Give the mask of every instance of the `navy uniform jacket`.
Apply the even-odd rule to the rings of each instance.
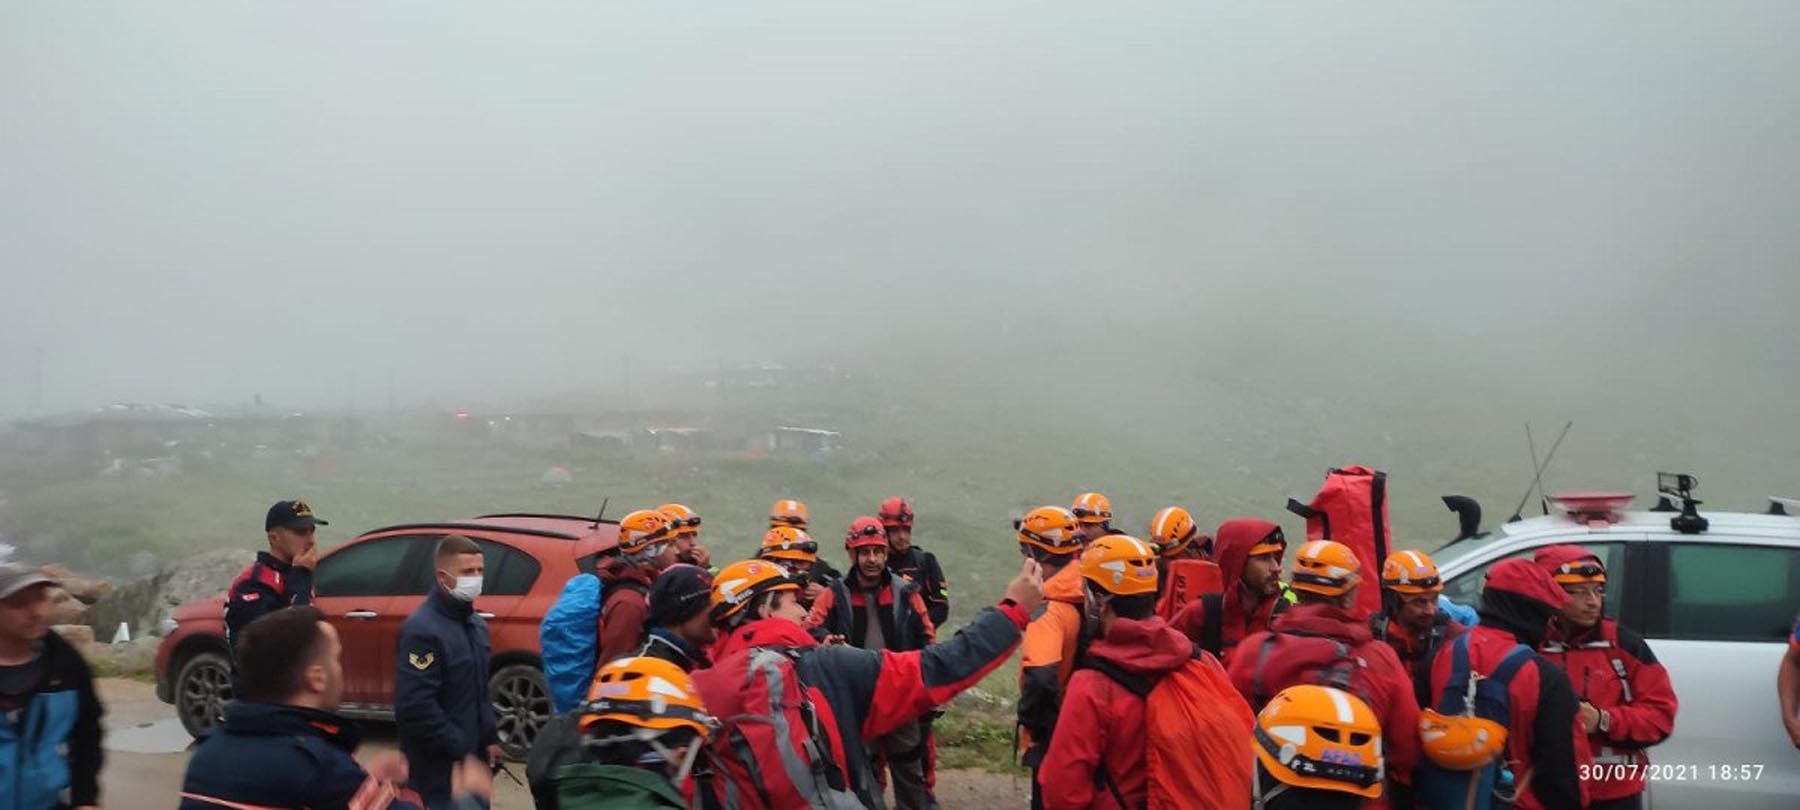
[[[354,723],[332,713],[300,707],[237,700],[228,706],[223,726],[205,739],[189,762],[182,789],[180,810],[218,810],[250,806],[272,808],[309,808],[313,810],[346,810],[377,805],[384,786],[370,777],[352,757],[361,737]]]
[[[284,563],[267,552],[259,552],[256,559],[232,584],[228,592],[225,614],[228,641],[236,637],[247,624],[263,615],[291,606],[312,604],[313,598],[313,571]]]
[[[396,648],[395,715],[403,751],[409,763],[409,785],[418,791],[429,807],[449,803],[451,772],[457,762],[470,755],[484,758],[485,747],[498,741],[495,716],[487,694],[490,645],[486,621],[474,614],[473,603],[461,601],[440,588],[436,588],[402,626]]]

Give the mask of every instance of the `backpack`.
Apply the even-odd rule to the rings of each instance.
[[[1309,505],[1290,498],[1287,509],[1307,520],[1308,540],[1332,540],[1349,546],[1367,571],[1380,571],[1388,553],[1391,531],[1388,513],[1386,473],[1359,466],[1329,469],[1322,486]],[[1381,610],[1379,588],[1364,588],[1359,591],[1356,608],[1364,613]]]
[[[1500,756],[1474,771],[1450,769],[1425,756],[1414,769],[1413,785],[1415,799],[1419,807],[1483,810],[1510,803],[1506,796],[1515,794],[1514,777],[1507,765],[1503,748]],[[1521,667],[1535,656],[1530,646],[1520,644],[1511,649],[1490,676],[1483,677],[1473,674],[1470,662],[1469,635],[1464,634],[1452,642],[1452,669],[1434,709],[1447,717],[1467,714],[1470,680],[1474,679],[1473,714],[1506,727],[1510,721],[1510,683]]]
[[[537,810],[559,810],[557,789],[554,780],[555,773],[562,766],[582,761],[582,736],[579,726],[581,711],[572,711],[552,716],[536,735],[527,756],[526,781]]]
[[[1200,647],[1215,656],[1222,656],[1222,616],[1223,592],[1202,594],[1201,599],[1205,608],[1199,642]],[[1271,620],[1285,611],[1291,604],[1284,595],[1277,598],[1271,612]]]
[[[579,708],[585,700],[597,668],[605,585],[595,574],[582,573],[570,578],[540,624],[540,655],[550,692],[553,714],[561,714]],[[643,586],[636,582],[618,582],[614,587],[643,592]]]
[[[1356,696],[1371,707],[1377,706],[1356,675],[1365,668],[1364,662],[1348,644],[1333,638],[1289,631],[1268,633],[1258,649],[1258,657],[1252,676],[1250,706],[1253,712],[1259,712],[1282,689],[1296,684],[1282,683],[1271,689],[1265,679],[1266,664],[1277,647],[1285,647],[1291,654],[1286,671],[1313,673],[1309,683],[1335,688]]]
[[[1156,606],[1156,614],[1166,621],[1171,620],[1182,608],[1206,594],[1220,594],[1224,590],[1222,572],[1218,565],[1210,561],[1193,559],[1180,559],[1170,562],[1163,574],[1165,586]]]
[[[1254,756],[1251,744],[1255,718],[1217,661],[1196,646],[1191,661],[1159,678],[1127,672],[1104,660],[1090,659],[1084,663],[1145,701],[1147,796],[1142,808],[1158,810],[1241,810],[1250,804]],[[1097,779],[1121,808],[1128,807],[1115,782],[1102,765]]]
[[[790,808],[822,808],[826,810],[860,810],[864,804],[850,788],[842,743],[836,736],[834,720],[823,696],[802,682],[795,664],[802,651],[791,648],[761,647],[728,658],[693,675],[710,711],[721,721],[707,745],[713,773],[707,791],[722,797],[725,806],[745,810],[786,810]]]

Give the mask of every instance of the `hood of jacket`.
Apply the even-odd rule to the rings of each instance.
[[[1179,668],[1192,658],[1194,643],[1183,633],[1167,625],[1161,617],[1154,616],[1145,620],[1116,619],[1104,638],[1095,641],[1089,648],[1088,654],[1134,674],[1160,674]]]
[[[620,557],[605,558],[597,567],[597,573],[603,584],[610,585],[616,582],[627,581],[639,583],[647,590],[654,583],[655,573],[649,569],[630,564]]]
[[[1275,522],[1254,518],[1234,518],[1219,525],[1214,547],[1214,551],[1228,595],[1236,591],[1236,586],[1241,580],[1251,550],[1258,542],[1281,530]]]
[[[1327,637],[1354,648],[1373,640],[1373,634],[1366,620],[1359,620],[1350,612],[1335,605],[1318,603],[1308,604],[1302,603],[1289,608],[1275,618],[1271,629],[1278,632]]]
[[[1085,601],[1084,588],[1080,570],[1080,565],[1078,560],[1064,567],[1044,583],[1044,595],[1046,599],[1081,606]]]

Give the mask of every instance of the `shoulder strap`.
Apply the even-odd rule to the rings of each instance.
[[[1454,640],[1452,647],[1452,662],[1450,674],[1439,696],[1437,710],[1445,714],[1462,714],[1466,708],[1468,685],[1471,675],[1468,635],[1466,634]]]
[[[1489,678],[1504,686],[1508,686],[1513,678],[1526,662],[1534,658],[1534,651],[1528,645],[1520,644],[1511,649]],[[1459,649],[1466,649],[1466,635],[1458,638]]]
[[[1146,699],[1156,684],[1156,680],[1145,676],[1127,672],[1108,661],[1092,657],[1085,659],[1083,666],[1101,673],[1140,699]]]
[[[1204,611],[1201,635],[1199,642],[1200,646],[1216,656],[1222,653],[1222,593],[1208,593],[1202,595],[1201,600]]]
[[[1121,791],[1111,777],[1110,773],[1102,762],[1097,773],[1098,780],[1110,793],[1117,807],[1122,808],[1130,807],[1125,801]]]

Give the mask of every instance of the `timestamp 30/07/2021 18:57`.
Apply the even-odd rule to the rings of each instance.
[[[1600,780],[1621,781],[1641,778],[1651,782],[1703,782],[1707,781],[1738,782],[1755,781],[1761,778],[1765,768],[1764,764],[1684,764],[1662,763],[1639,764],[1621,763],[1582,764],[1580,776],[1583,780],[1596,781]]]

